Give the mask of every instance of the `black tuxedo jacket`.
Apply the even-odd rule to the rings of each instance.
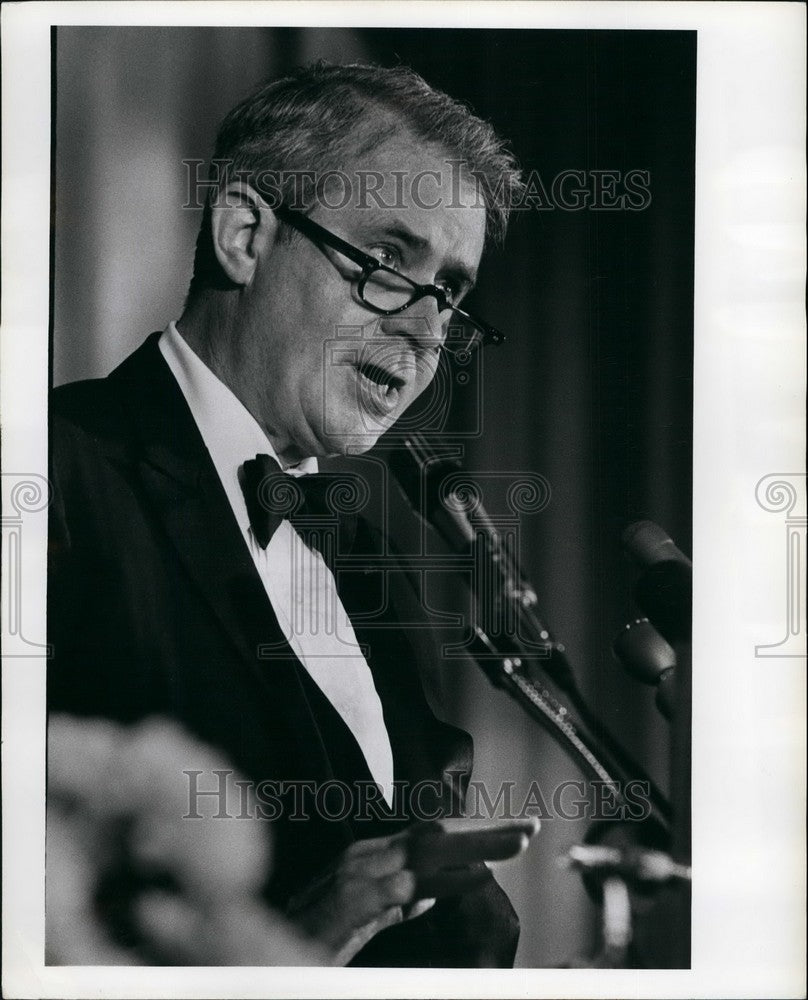
[[[158,712],[173,717],[202,740],[224,751],[237,770],[253,781],[313,782],[370,780],[366,765],[350,732],[283,641],[281,631],[210,458],[185,401],[158,348],[156,333],[106,379],[75,383],[54,391],[51,404],[51,476],[54,489],[49,541],[49,640],[55,649],[48,680],[49,709],[133,721]],[[391,599],[384,629],[355,630],[366,647],[392,745],[397,782],[446,782],[445,772],[453,772],[455,802],[471,770],[471,741],[467,734],[436,719],[425,700],[419,672],[437,667],[428,629],[409,627],[425,617],[404,574],[387,574]],[[355,959],[356,964],[430,966],[511,965],[518,936],[518,922],[504,894],[491,877],[480,890],[438,903],[427,915],[379,934]],[[383,810],[375,819],[334,821],[311,816],[303,822],[290,820],[288,807],[273,824],[275,870],[264,891],[269,901],[281,907],[354,839],[391,833],[409,821],[403,803],[393,819]],[[339,579],[340,594],[349,612],[360,606],[368,580]],[[362,521],[355,545],[370,552],[378,540]],[[269,643],[277,652],[265,657],[258,650]]]

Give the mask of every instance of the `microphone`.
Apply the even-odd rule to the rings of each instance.
[[[629,526],[622,535],[622,545],[644,571],[635,585],[634,597],[638,605],[666,640],[672,644],[690,640],[692,608],[692,564],[660,526],[650,521],[640,521]]]
[[[659,710],[669,721],[672,717],[675,703],[674,692],[676,658],[674,650],[652,625],[647,618],[642,618],[626,625],[615,638],[612,645],[614,653],[629,674],[641,682],[657,687],[656,696],[656,703]]]
[[[441,502],[439,487],[445,475],[460,470],[460,463],[456,459],[430,455],[424,460],[414,452],[410,440],[404,440],[405,447],[392,450],[386,458],[401,491],[415,513],[429,525],[435,528],[450,548],[456,551],[464,551],[475,542],[475,533],[461,505],[447,505]]]

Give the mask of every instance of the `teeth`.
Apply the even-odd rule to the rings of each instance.
[[[381,390],[385,395],[389,393],[391,386],[390,384],[377,381],[364,372],[360,372],[363,378],[374,387]]]

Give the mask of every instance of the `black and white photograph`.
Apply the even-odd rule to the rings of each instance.
[[[37,171],[35,318],[11,294],[2,325],[6,371],[20,363],[19,336],[34,328],[24,364],[33,373],[27,398],[5,380],[3,498],[5,811],[14,788],[28,788],[26,860],[5,884],[34,965],[14,961],[8,996],[626,996],[798,996],[804,979],[803,901],[805,625],[804,316],[803,162],[794,141],[804,109],[805,43],[794,44],[777,85],[796,102],[764,117],[777,139],[740,153],[723,151],[745,120],[708,75],[716,39],[682,5],[632,4],[635,19],[608,16],[618,4],[539,4],[522,25],[516,5],[476,5],[480,22],[449,4],[422,5],[424,16],[362,17],[363,5],[215,5],[121,5],[132,17],[83,17],[75,4],[49,5],[37,24],[39,106],[49,108]],[[4,164],[3,272],[19,269],[29,184]],[[759,932],[734,926],[764,898],[776,914],[732,969],[726,960]],[[798,29],[805,10],[774,3],[772,23]],[[767,4],[729,5],[749,12],[742,46]],[[714,259],[750,290],[746,306]],[[4,11],[4,119],[10,74]],[[25,864],[43,884],[25,889]]]

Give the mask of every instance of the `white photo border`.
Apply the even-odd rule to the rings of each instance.
[[[3,190],[2,416],[4,473],[46,474],[50,256],[51,24],[280,25],[678,29],[698,32],[696,188],[694,519],[693,914],[691,970],[406,970],[251,968],[96,968],[44,966],[44,858],[45,706],[44,659],[3,656],[3,984],[6,997],[450,997],[785,997],[805,995],[805,657],[757,657],[756,646],[776,642],[785,627],[786,575],[783,517],[757,503],[755,487],[766,475],[799,476],[804,470],[805,334],[805,5],[786,3],[415,2],[121,3],[6,4],[2,10]],[[27,541],[23,585],[31,634],[45,635],[45,534]],[[801,497],[804,541],[804,476]]]

